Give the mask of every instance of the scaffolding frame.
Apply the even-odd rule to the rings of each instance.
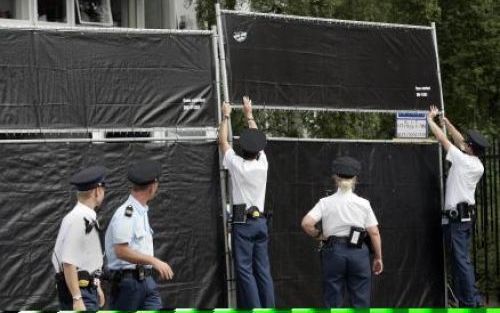
[[[438,78],[440,101],[440,108],[444,115],[444,103],[439,59],[437,42],[436,27],[433,21],[430,26],[419,25],[397,24],[333,19],[269,13],[246,12],[230,10],[221,10],[219,2],[216,5],[216,20],[219,33],[219,41],[220,53],[224,53],[224,59],[221,58],[221,66],[222,76],[226,77],[222,82],[224,92],[229,95],[226,69],[226,61],[224,47],[224,34],[222,24],[222,14],[230,14],[243,16],[269,18],[270,19],[295,20],[307,22],[349,25],[372,27],[418,29],[431,31],[436,61],[436,74]],[[335,108],[317,107],[261,105],[253,105],[253,109],[260,110],[292,111],[313,112],[342,112],[394,114],[401,112],[425,113],[428,111],[406,109],[400,110],[374,109]],[[435,140],[429,139],[397,139],[390,140],[368,139],[350,139],[310,138],[271,137],[267,140],[276,141],[320,142],[341,142],[364,143],[395,143],[418,144],[432,144],[439,143]],[[439,170],[441,211],[444,206],[444,194],[442,158],[442,148],[439,144]],[[448,306],[447,276],[446,263],[443,261],[444,278],[445,282],[444,286],[445,306]],[[233,105],[234,108],[242,109],[242,105]],[[444,236],[443,239],[443,250],[444,248]]]

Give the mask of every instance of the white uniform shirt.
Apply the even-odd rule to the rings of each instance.
[[[455,208],[458,203],[465,202],[471,205],[475,204],[475,199],[474,197],[476,186],[484,172],[484,167],[478,157],[465,154],[452,144],[447,153],[446,159],[452,163],[448,175],[446,182],[445,205],[445,209],[448,210]]]
[[[351,226],[361,227],[365,228],[379,225],[370,204],[368,200],[360,197],[351,191],[344,192],[339,189],[336,193],[328,197],[322,198],[307,214],[317,222],[322,221],[323,234],[325,237],[334,236],[345,237],[349,236]]]
[[[62,267],[62,263],[72,264],[76,266],[78,270],[84,270],[91,273],[102,268],[103,262],[103,257],[101,245],[97,229],[94,226],[90,233],[85,233],[86,227],[85,218],[91,223],[96,220],[96,212],[92,209],[79,202],[78,202],[74,208],[66,215],[62,221],[55,245],[54,252],[52,256],[52,262],[56,272],[60,272]]]
[[[152,235],[153,231],[149,224],[148,213],[148,207],[144,206],[131,195],[130,195],[126,202],[121,205],[114,214],[109,224],[105,237],[105,247],[108,264],[109,269],[113,270],[124,269],[132,269],[137,266],[117,257],[113,246],[116,244],[122,244],[127,243],[131,249],[145,255],[154,256],[153,239]],[[125,210],[129,205],[133,207],[133,211],[131,216],[125,216]],[[148,265],[145,267],[152,267]]]
[[[258,160],[246,160],[236,154],[233,149],[229,149],[225,154],[223,164],[229,171],[231,175],[233,202],[235,204],[246,204],[246,207],[256,206],[262,212],[264,212],[264,205],[267,179],[268,163],[267,158],[263,150],[261,151]]]

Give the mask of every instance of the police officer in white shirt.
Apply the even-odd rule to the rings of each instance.
[[[52,258],[52,262],[56,271],[56,281],[60,306],[60,310],[97,310],[104,305],[105,299],[101,288],[99,278],[103,263],[103,255],[99,235],[99,225],[96,218],[96,210],[102,203],[105,192],[105,168],[100,166],[94,166],[85,169],[73,175],[70,181],[77,189],[77,204],[63,219],[57,238]]]
[[[265,134],[258,130],[252,114],[251,100],[247,97],[243,97],[243,111],[249,127],[242,132],[240,138],[240,145],[242,149],[242,157],[237,155],[228,142],[228,121],[232,110],[228,103],[224,103],[222,110],[224,115],[219,130],[219,145],[224,157],[223,163],[231,175],[234,208],[233,212],[232,238],[237,288],[237,302],[239,308],[271,308],[275,305],[273,281],[271,275],[268,253],[268,232],[264,205],[267,179],[268,163],[266,156],[263,150],[266,144]]]
[[[350,157],[339,157],[333,162],[332,169],[333,177],[338,189],[333,195],[321,199],[306,215],[302,221],[302,227],[307,234],[324,242],[321,252],[321,260],[323,276],[324,301],[327,307],[341,307],[344,303],[344,290],[346,286],[352,307],[370,307],[371,290],[370,252],[365,242],[365,238],[369,236],[374,254],[372,270],[375,275],[379,275],[383,270],[381,247],[381,240],[378,228],[378,223],[368,200],[358,196],[353,192],[357,177],[361,169],[361,164],[356,160]],[[322,232],[315,227],[319,221],[322,226]]]
[[[112,287],[110,301],[110,308],[121,310],[157,310],[162,308],[162,301],[155,281],[152,276],[153,268],[157,270],[161,279],[173,279],[173,272],[169,265],[154,256],[153,241],[153,231],[150,225],[148,214],[149,208],[148,204],[155,196],[158,190],[161,167],[158,162],[149,160],[140,160],[130,166],[128,172],[128,179],[132,184],[130,196],[115,212],[109,224],[105,238],[106,255],[108,260],[108,266],[112,279]]]
[[[467,131],[467,139],[457,130],[447,118],[442,117],[442,121],[453,139],[454,145],[450,142],[439,126],[435,123],[434,118],[440,114],[436,106],[431,106],[427,119],[430,129],[447,153],[446,158],[451,164],[446,182],[444,218],[445,222],[444,231],[447,244],[451,251],[451,259],[454,289],[460,307],[476,307],[482,305],[481,298],[475,284],[474,270],[469,255],[469,250],[472,227],[474,221],[475,189],[484,172],[484,167],[478,156],[484,153],[484,149],[488,147],[488,142],[480,133],[474,130]]]

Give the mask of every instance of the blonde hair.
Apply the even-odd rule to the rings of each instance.
[[[336,175],[333,176],[334,180],[338,188],[342,191],[354,191],[356,182],[356,176],[355,176],[351,178],[343,178]]]
[[[86,191],[77,191],[77,199],[80,200],[87,200],[91,198],[92,197],[93,189]]]

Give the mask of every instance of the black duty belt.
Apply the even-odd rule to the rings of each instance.
[[[349,237],[330,236],[329,236],[325,242],[326,244],[341,243],[348,243],[349,241]]]
[[[143,280],[147,277],[152,276],[153,272],[152,268],[139,267],[135,269],[129,269],[115,270],[111,271],[111,277],[113,277],[113,280],[120,280],[125,277],[130,277],[134,278],[138,280]]]
[[[450,222],[468,222],[472,221],[472,219],[475,213],[475,207],[474,205],[470,205],[466,202],[462,202],[456,205],[456,207],[452,209],[443,211],[443,215],[447,217],[448,218]]]
[[[95,278],[99,278],[101,274],[101,271],[96,271],[92,273],[90,273],[87,271],[78,271],[77,273],[78,279],[78,283],[80,288],[94,288],[96,287],[95,282]],[[61,282],[65,284],[65,279],[63,271],[58,273],[56,273],[56,282]]]

